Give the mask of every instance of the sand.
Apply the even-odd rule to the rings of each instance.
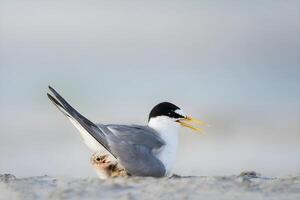
[[[270,178],[261,176],[252,172],[242,174],[238,176],[200,177],[186,177],[158,178],[142,177],[116,178],[108,180],[102,180],[95,178],[84,178],[80,179],[66,178],[57,178],[46,176],[39,176],[23,178],[17,178],[13,175],[7,174],[0,175],[0,199],[31,199],[123,199],[204,199],[208,200],[213,199],[247,199],[251,200],[256,199],[285,199],[287,200],[292,199],[296,200],[300,199],[300,175],[289,176],[282,178]]]

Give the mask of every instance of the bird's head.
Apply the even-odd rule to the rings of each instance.
[[[177,106],[171,103],[167,102],[163,102],[158,104],[151,110],[148,120],[148,125],[153,128],[156,129],[169,128],[173,128],[177,129],[181,126],[183,126],[191,129],[195,131],[200,132],[203,130],[199,128],[192,125],[193,124],[203,125],[207,125],[206,123],[200,120],[190,117],[192,116],[185,115],[183,111]]]

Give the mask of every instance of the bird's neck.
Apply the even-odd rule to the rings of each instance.
[[[178,136],[179,128],[180,128],[180,124],[167,117],[163,116],[158,116],[160,117],[151,118],[149,121],[148,126],[152,128],[158,132],[162,137],[169,135],[172,137]]]

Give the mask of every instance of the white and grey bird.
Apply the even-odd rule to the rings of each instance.
[[[107,125],[101,124],[95,124],[83,116],[77,111],[59,94],[52,88],[52,87],[48,86],[50,90],[54,95],[47,94],[49,98],[59,110],[63,112],[67,117],[80,132],[85,142],[90,149],[95,152],[103,152],[102,154],[111,156],[111,160],[115,159],[131,176],[145,176],[160,177],[172,175],[172,168],[174,164],[177,152],[180,126],[188,127],[195,131],[201,132],[201,129],[190,124],[193,123],[206,126],[205,122],[199,120],[186,115],[180,108],[173,104],[168,102],[159,103],[150,112],[148,120],[148,125],[144,126],[140,125],[125,125],[111,124]]]

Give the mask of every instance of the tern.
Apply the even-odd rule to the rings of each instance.
[[[114,160],[118,163],[125,169],[127,173],[133,176],[145,176],[158,177],[171,176],[177,152],[179,139],[179,130],[181,126],[186,127],[198,132],[203,130],[191,124],[206,125],[206,123],[202,121],[187,115],[177,106],[168,102],[163,102],[156,105],[151,111],[148,118],[148,125],[142,126],[143,125],[96,124],[92,122],[77,111],[55,90],[50,85],[49,88],[53,95],[47,93],[48,97],[54,104],[72,123],[79,131],[86,145],[94,152],[102,152],[106,159],[110,160]],[[107,154],[111,158],[106,158]]]

